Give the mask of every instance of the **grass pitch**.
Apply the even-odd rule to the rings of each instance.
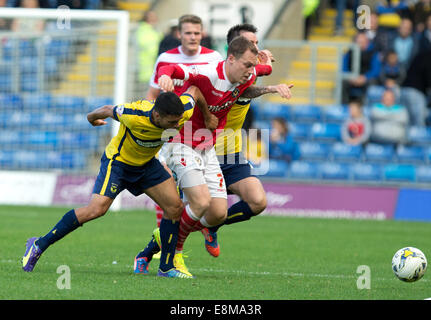
[[[431,224],[414,222],[292,218],[259,216],[247,222],[223,227],[219,232],[221,255],[214,259],[205,250],[201,233],[193,233],[186,242],[185,251],[189,251],[186,263],[196,279],[168,279],[156,277],[158,260],[152,260],[149,276],[135,275],[132,270],[134,255],[147,244],[155,225],[155,213],[147,211],[131,211],[109,212],[103,217],[88,223],[52,246],[44,253],[32,273],[27,273],[21,270],[21,259],[25,249],[24,245],[27,237],[45,235],[69,208],[0,206],[0,299],[95,299],[208,300],[322,300],[374,300],[423,299],[431,297],[431,279],[428,270],[423,279],[414,283],[404,283],[394,277],[391,268],[391,260],[394,253],[403,246],[414,246],[422,250],[431,262]],[[362,273],[357,273],[358,267],[364,265],[370,269],[370,289],[358,289],[357,282]],[[58,289],[57,282],[64,273],[57,273],[58,267],[66,265],[70,271],[70,289]]]

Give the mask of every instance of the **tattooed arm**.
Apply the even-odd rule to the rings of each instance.
[[[241,96],[243,98],[247,98],[252,99],[268,93],[278,93],[281,97],[286,99],[290,99],[292,95],[290,90],[293,86],[293,84],[288,85],[286,84],[280,84],[276,85],[264,86],[259,86],[253,85],[246,89]]]

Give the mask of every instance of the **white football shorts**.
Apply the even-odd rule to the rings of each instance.
[[[191,187],[198,185],[207,184],[211,197],[216,198],[223,198],[227,199],[226,185],[224,179],[216,154],[214,147],[207,150],[197,150],[181,143],[165,143],[159,152],[159,161],[164,163],[175,173],[178,184],[180,188]]]

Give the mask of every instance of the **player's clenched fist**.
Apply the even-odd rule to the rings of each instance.
[[[166,75],[162,75],[158,80],[158,84],[161,89],[162,90],[166,92],[172,92],[174,89],[174,85],[173,81],[170,77]]]

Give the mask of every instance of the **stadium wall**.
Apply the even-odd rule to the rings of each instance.
[[[364,219],[384,220],[389,219],[420,221],[431,221],[431,190],[399,187],[381,187],[359,186],[287,183],[263,181],[267,196],[268,203],[267,208],[263,214],[270,216],[285,216],[331,218]],[[0,204],[14,205],[77,206],[87,204],[90,199],[95,179],[95,176],[73,175],[65,175],[52,172],[45,173],[41,172],[0,171]],[[133,209],[140,208],[154,210],[154,205],[151,199],[145,195],[136,198],[126,190],[120,194],[120,209]],[[231,204],[237,201],[237,196],[228,196]]]

